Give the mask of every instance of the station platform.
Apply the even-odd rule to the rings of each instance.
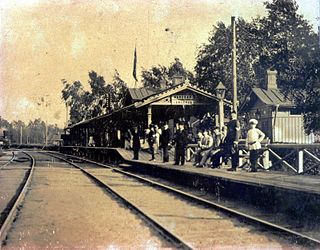
[[[298,191],[319,194],[320,196],[320,176],[303,175],[293,174],[286,172],[261,170],[255,173],[251,173],[244,169],[239,169],[235,172],[231,172],[227,171],[228,167],[222,167],[218,169],[204,168],[198,168],[194,167],[192,162],[188,162],[183,166],[179,166],[173,165],[173,161],[166,163],[162,163],[160,154],[156,154],[156,161],[150,161],[150,154],[147,152],[140,152],[139,160],[132,160],[132,151],[120,148],[116,149],[126,162],[134,165],[141,164],[145,167],[158,167],[173,170],[187,172],[191,174],[205,175],[233,181],[234,182],[262,186],[268,186],[294,190]],[[173,155],[171,155],[171,159],[173,159]]]

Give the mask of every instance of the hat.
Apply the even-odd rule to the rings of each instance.
[[[249,124],[252,124],[257,125],[258,123],[259,122],[255,119],[250,119],[249,122]]]

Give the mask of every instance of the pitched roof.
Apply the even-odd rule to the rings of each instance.
[[[188,89],[198,93],[214,100],[219,101],[219,100],[215,95],[188,82],[183,82],[179,84],[172,86],[169,88],[160,91],[148,96],[140,101],[138,101],[134,104],[136,108],[155,102],[164,98],[167,96],[174,94],[183,90]],[[231,102],[225,99],[224,100],[225,105],[231,105]]]
[[[188,89],[203,95],[214,100],[219,101],[217,97],[211,93],[196,86],[187,82],[183,82],[180,84],[176,85],[169,87],[171,88],[157,90],[148,88],[142,88],[136,89],[130,87],[129,92],[134,102],[134,103],[112,112],[113,113],[106,114],[86,120],[81,121],[77,123],[69,125],[66,129],[73,128],[77,126],[86,124],[95,120],[98,120],[107,117],[111,116],[115,113],[120,112],[129,108],[139,108],[143,106],[154,102],[164,98],[169,95],[179,92],[183,90]],[[230,106],[232,105],[231,101],[224,99],[224,104]]]
[[[268,90],[261,88],[252,88],[252,91],[261,101],[267,105],[277,106],[278,105],[284,107],[292,107],[296,106],[292,100],[285,96],[277,89],[268,89]]]
[[[129,88],[128,90],[131,97],[133,101],[140,101],[148,97],[161,91],[162,90],[148,88],[144,87],[140,88]]]

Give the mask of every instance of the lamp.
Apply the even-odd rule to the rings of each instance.
[[[220,99],[224,99],[226,91],[226,88],[222,82],[219,82],[219,83],[215,89],[215,93],[216,97],[218,97]]]

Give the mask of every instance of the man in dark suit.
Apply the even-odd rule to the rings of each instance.
[[[132,138],[132,144],[134,156],[133,159],[135,160],[139,160],[139,152],[141,147],[140,138],[140,134],[138,129],[139,128],[135,126],[133,129]]]
[[[185,154],[186,148],[188,141],[188,134],[184,128],[184,125],[181,121],[179,124],[179,127],[176,133],[175,138],[175,152],[176,156],[175,163],[174,165],[178,165],[181,163],[182,167],[184,165],[185,161]]]
[[[149,127],[150,129],[150,131],[148,135],[148,142],[151,154],[151,158],[150,161],[155,161],[155,151],[156,135],[154,125],[151,124]]]
[[[231,157],[231,168],[227,170],[229,171],[236,171],[237,165],[238,167],[239,157],[238,143],[240,136],[240,123],[237,118],[237,114],[233,111],[231,114],[231,119],[227,125],[227,134],[224,142],[225,146],[225,157]]]
[[[163,162],[169,162],[169,145],[171,138],[171,132],[168,126],[168,124],[165,124],[163,127],[163,129],[160,138],[160,145],[163,151]]]

